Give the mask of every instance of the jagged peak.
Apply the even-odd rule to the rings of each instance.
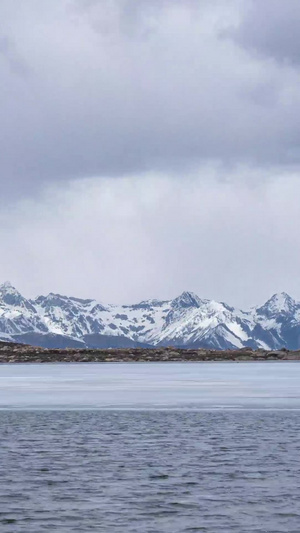
[[[199,307],[203,304],[203,300],[200,299],[195,293],[187,291],[184,291],[184,292],[172,301],[172,307]]]
[[[142,307],[148,307],[146,306],[153,307],[159,307],[166,304],[169,301],[164,300],[152,299],[147,299],[149,300],[144,300],[140,302],[137,304],[135,305]],[[130,305],[129,307],[131,307]]]
[[[38,296],[34,301],[35,303],[45,305],[52,305],[56,306],[59,305],[64,302],[69,301],[69,297],[56,293],[50,292],[47,296],[42,295]]]
[[[42,307],[46,308],[51,307],[58,307],[65,308],[70,307],[70,308],[75,306],[80,308],[89,308],[91,312],[95,312],[97,310],[106,310],[107,308],[103,305],[95,300],[91,299],[82,299],[74,297],[71,297],[57,293],[50,292],[47,296],[41,295],[32,300],[32,304],[37,304]]]
[[[10,281],[7,281],[0,285],[0,296],[1,302],[7,305],[12,306],[19,306],[25,308],[31,308],[31,303],[12,285]]]
[[[281,293],[276,293],[269,299],[267,303],[275,305],[279,307],[283,307],[287,304],[291,303],[295,303],[295,301],[290,295],[285,292],[279,292]]]
[[[263,306],[257,308],[257,312],[261,314],[264,313],[272,314],[279,313],[284,313],[293,311],[295,307],[296,303],[294,299],[289,295],[285,292],[279,292],[281,293],[276,293],[271,296]]]
[[[239,347],[247,345],[276,349],[281,346],[286,346],[292,349],[298,349],[300,344],[298,334],[300,311],[300,302],[294,300],[285,292],[274,294],[264,305],[246,312],[229,306],[225,303],[206,299],[201,299],[193,292],[185,291],[172,300],[147,300],[133,306],[113,305],[104,306],[95,300],[85,300],[51,292],[46,296],[40,296],[33,300],[28,300],[15,289],[9,281],[0,285],[0,331],[3,335],[28,334],[33,332],[67,336],[73,342],[76,338],[80,343],[88,335],[121,336],[140,342],[145,342],[155,346],[166,342],[170,345],[179,342],[188,347],[189,343],[194,346],[203,345],[221,349],[228,347]]]
[[[2,291],[8,292],[6,291],[14,292],[18,292],[16,288],[14,287],[10,281],[6,281],[0,285],[0,291],[4,292]]]
[[[51,292],[45,297],[50,299],[53,298],[58,298],[65,299],[69,299],[69,297],[64,295],[59,294],[61,293],[55,293]]]

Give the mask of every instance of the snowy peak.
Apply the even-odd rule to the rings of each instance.
[[[191,292],[186,291],[176,298],[169,303],[170,308],[165,318],[165,322],[162,328],[164,330],[170,327],[170,325],[177,323],[181,323],[186,325],[186,323],[189,318],[194,311],[200,308],[203,303],[201,299],[195,294]],[[178,326],[176,329],[178,330]]]
[[[37,297],[34,301],[41,304],[41,303],[51,305],[59,305],[64,302],[68,301],[72,301],[76,302],[80,304],[89,304],[95,300],[89,299],[83,299],[72,297],[70,297],[56,293],[51,292],[46,296],[41,295]]]
[[[55,307],[63,305],[65,302],[69,300],[69,298],[64,296],[59,295],[61,294],[50,293],[46,296],[40,296],[35,299],[34,302],[42,306],[43,307],[49,306],[53,306]]]
[[[5,290],[9,291],[12,290],[16,291],[16,290],[12,285],[10,281],[6,281],[0,285],[0,290],[6,291]]]
[[[213,300],[201,299],[195,294],[187,291],[172,300],[148,300],[132,305],[104,305],[92,299],[82,299],[53,293],[30,300],[25,299],[9,281],[0,286],[0,338],[41,345],[51,348],[63,346],[110,347],[116,346],[127,347],[141,343],[148,346],[170,345],[197,348],[202,347],[215,349],[238,348],[249,346],[254,348],[278,349],[284,346],[291,349],[300,348],[300,304],[285,293],[274,294],[264,305],[246,312]]]
[[[21,295],[13,285],[8,281],[0,285],[0,306],[2,307],[7,306],[24,308],[29,309],[34,311],[29,301]]]
[[[200,308],[203,303],[203,301],[195,294],[194,293],[185,291],[179,296],[172,301],[171,306],[173,309],[184,308]]]
[[[23,298],[20,293],[16,290],[16,288],[12,286],[12,284],[8,281],[6,281],[6,282],[0,285],[0,297],[4,302],[6,298],[7,299],[19,297]]]
[[[265,316],[267,318],[273,318],[279,315],[284,315],[294,313],[299,304],[297,305],[296,301],[292,298],[285,292],[280,292],[282,293],[277,293],[272,296],[265,304],[257,309],[257,314]]]
[[[169,303],[168,302],[168,301],[154,299],[150,299],[148,300],[144,300],[139,303],[140,304],[132,305],[127,305],[122,307],[130,308],[134,307],[137,309],[148,309],[156,307],[161,307]]]

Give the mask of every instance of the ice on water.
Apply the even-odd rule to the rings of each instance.
[[[0,408],[133,408],[137,409],[144,408],[213,408],[217,409],[238,408],[300,408],[300,362],[221,363],[166,363],[74,364],[37,364],[0,365]]]

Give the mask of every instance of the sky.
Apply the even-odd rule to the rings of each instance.
[[[133,303],[150,298],[169,299],[188,289],[199,295],[245,308],[262,303],[276,292],[285,291],[300,300],[300,0],[122,0],[0,0],[0,242],[1,248],[0,281],[9,280],[27,297],[54,292],[113,303]]]

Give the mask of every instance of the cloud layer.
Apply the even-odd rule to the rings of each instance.
[[[299,27],[300,21],[300,5],[298,0],[289,0],[283,5],[281,0],[253,0],[245,5],[244,17],[242,18],[241,23],[233,32],[238,44],[250,50],[283,64],[295,66],[299,65],[300,61],[299,51],[300,41]]]
[[[204,176],[188,179],[185,184],[171,177],[151,175],[120,180],[90,180],[74,183],[62,191],[50,190],[38,201],[24,203],[2,215],[0,238],[6,253],[1,259],[0,274],[1,279],[9,278],[29,296],[51,291],[86,297],[95,297],[105,302],[132,303],[151,297],[164,298],[174,297],[184,290],[193,290],[203,297],[211,298],[242,306],[248,306],[261,303],[276,290],[285,290],[300,299],[299,270],[300,239],[298,227],[295,222],[299,217],[299,204],[300,184],[297,176],[287,176],[250,188],[247,182],[219,181],[213,170],[203,168]]]
[[[288,290],[298,297],[299,241],[296,229],[299,222],[298,194],[300,151],[300,81],[299,48],[300,10],[298,1],[259,0],[161,0],[132,2],[128,0],[54,0],[50,2],[2,0],[0,7],[0,113],[1,249],[5,250],[0,268],[0,278],[9,278],[30,294],[54,290],[86,296],[96,296],[105,301],[133,301],[140,298],[173,296],[185,289],[195,290],[201,295],[244,305],[260,301],[276,290]]]
[[[219,1],[185,2],[172,1],[138,3],[119,0],[107,2],[54,0],[46,4],[36,0],[21,3],[17,0],[5,0],[1,3],[0,66],[1,106],[0,113],[0,171],[3,181],[3,191],[25,194],[34,190],[50,180],[58,181],[95,176],[117,176],[146,171],[170,171],[180,174],[208,161],[217,161],[225,164],[248,163],[262,165],[299,164],[299,72],[289,64],[280,64],[252,54],[252,48],[276,56],[277,47],[292,58],[292,46],[285,52],[281,41],[286,42],[286,21],[279,25],[279,10],[283,3],[264,2],[264,14],[256,1],[249,13],[250,2]],[[285,8],[290,21],[294,25],[293,11]],[[297,38],[288,37],[297,50]],[[267,27],[268,41],[261,41]]]

